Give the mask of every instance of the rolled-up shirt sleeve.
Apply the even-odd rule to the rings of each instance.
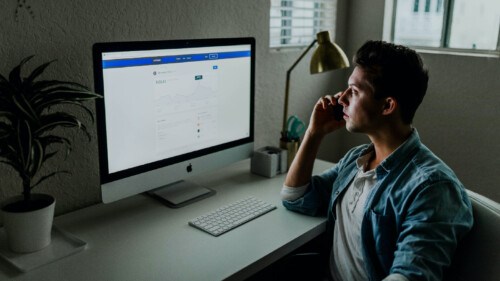
[[[405,276],[398,273],[393,273],[395,274],[391,274],[382,280],[383,281],[409,281]]]
[[[283,186],[280,194],[283,201],[294,201],[298,199],[304,195],[307,191],[309,184],[306,184],[306,185],[298,187],[291,187],[284,185]]]
[[[359,147],[352,149],[336,164],[331,168],[321,173],[321,174],[312,176],[310,181],[306,188],[300,187],[306,190],[302,195],[294,200],[283,200],[282,203],[288,210],[294,211],[313,216],[322,216],[326,215],[330,201],[334,184],[339,175],[340,171],[352,164],[355,168],[355,159],[357,159],[361,152],[368,146],[359,146]],[[293,193],[297,192],[296,194],[305,190],[299,190],[301,191],[293,191]],[[283,195],[283,189],[282,191],[282,197]]]
[[[304,190],[296,191],[296,195],[300,192],[305,192],[299,197],[294,200],[283,200],[283,204],[287,209],[309,215],[316,216],[326,215],[326,212],[331,194],[332,186],[337,174],[337,168],[333,168],[322,173],[322,174],[313,176],[309,184],[299,188]],[[283,195],[283,188],[282,190],[282,197]]]

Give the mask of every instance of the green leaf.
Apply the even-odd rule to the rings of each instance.
[[[57,151],[53,151],[55,152],[47,153],[45,154],[44,158],[44,162],[51,158],[57,154]]]
[[[8,83],[8,81],[4,76],[0,74],[0,85]]]
[[[11,122],[10,124],[8,123],[1,122],[0,125],[0,135],[7,134],[9,134],[13,131],[14,127],[13,129]]]
[[[12,111],[12,97],[13,95],[7,93],[1,89],[0,90],[0,109],[3,111]]]
[[[83,90],[69,88],[69,87],[62,86],[60,87],[51,88],[47,90],[39,92],[36,97],[37,101],[40,99],[59,99],[63,98],[67,100],[80,101],[92,100],[97,98],[101,98],[102,96],[98,94],[91,91],[82,89]]]
[[[68,171],[56,171],[58,172],[53,172],[45,176],[44,176],[38,180],[35,184],[31,186],[31,190],[32,189],[47,179],[51,177],[56,175],[57,174],[63,173],[68,174],[72,174]]]
[[[30,176],[32,177],[39,171],[44,160],[45,151],[44,147],[40,141],[36,139],[34,139],[32,149],[30,161],[29,172]]]
[[[35,111],[39,113],[48,108],[55,105],[71,102],[76,103],[80,103],[102,97],[99,95],[90,91],[84,90],[76,90],[60,87],[41,92],[32,98],[32,102],[34,106]]]
[[[0,117],[4,117],[9,118],[15,117],[15,115],[10,111],[0,111]]]
[[[66,104],[80,108],[84,110],[90,118],[92,123],[96,122],[95,121],[94,116],[92,112],[92,111],[85,106],[79,102],[71,101],[66,101],[62,100],[64,101],[59,101],[58,105]]]
[[[6,164],[10,166],[14,166],[15,164],[13,162],[6,160],[8,161],[4,160],[0,160],[0,163],[2,163]]]
[[[45,80],[41,81],[38,81],[33,83],[31,87],[31,88],[33,92],[38,92],[49,89],[49,88],[63,86],[69,86],[79,88],[86,90],[89,90],[89,88],[81,84],[74,82],[55,80]]]
[[[38,136],[42,136],[45,133],[54,129],[61,126],[64,127],[76,127],[85,133],[90,141],[90,135],[87,131],[86,127],[82,123],[81,121],[72,115],[66,113],[60,112],[50,114],[41,117],[41,122],[42,126],[36,130],[34,134]]]
[[[16,151],[12,146],[6,145],[7,149],[6,153],[2,154],[2,157],[8,160],[9,161],[3,161],[3,163],[5,163],[9,165],[15,169],[22,178],[24,174],[24,170],[22,164],[20,160],[19,155]]]
[[[52,144],[56,144],[56,143],[65,145],[66,149],[65,160],[69,154],[71,150],[71,143],[69,139],[63,137],[52,135],[48,135],[50,136],[45,136],[39,138],[44,147],[46,147]],[[55,155],[59,151],[56,151],[51,153],[47,153],[44,157],[44,162]]]
[[[26,99],[23,95],[13,96],[13,100],[18,109],[23,113],[30,119],[35,122],[36,122],[38,118],[36,113],[29,102]]]
[[[22,66],[32,58],[35,56],[33,55],[28,57],[27,57],[21,61],[19,65],[17,66],[11,71],[9,75],[9,79],[10,83],[14,85],[17,89],[21,89],[22,83],[20,74]]]
[[[70,146],[71,144],[70,140],[64,137],[52,135],[47,135],[49,136],[43,136],[38,138],[45,148],[47,146],[55,143],[64,144]]]
[[[22,164],[25,170],[28,170],[30,164],[32,145],[32,138],[31,129],[28,121],[24,120],[18,122],[17,127],[18,135],[18,142]]]
[[[56,60],[51,60],[53,61],[50,61],[41,65],[34,70],[23,82],[25,84],[32,84],[32,83],[38,76],[44,72],[46,68]]]

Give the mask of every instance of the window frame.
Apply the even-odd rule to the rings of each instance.
[[[431,53],[446,54],[470,56],[489,57],[500,58],[500,27],[497,42],[496,50],[472,49],[466,49],[449,47],[449,43],[451,30],[451,25],[453,17],[454,0],[443,0],[443,23],[439,47],[420,46],[414,45],[408,45],[419,51],[425,53]],[[397,0],[385,0],[385,7],[384,18],[383,41],[394,42],[394,37],[395,29]]]
[[[314,23],[310,28],[317,31],[313,34],[311,34],[311,41],[306,41],[299,43],[289,43],[285,44],[281,43],[282,36],[279,37],[280,45],[272,45],[272,41],[273,39],[271,30],[278,28],[271,25],[271,21],[273,18],[272,14],[270,14],[269,25],[269,43],[268,45],[271,50],[292,49],[300,49],[308,46],[312,42],[316,39],[316,34],[319,32],[328,30],[333,37],[337,28],[335,27],[337,14],[336,13],[338,2],[338,0],[285,0],[293,3],[295,1],[300,2],[304,1],[313,3],[321,5],[323,4],[328,5],[330,2],[332,5],[332,14],[329,16],[323,17],[319,14],[314,16],[310,18],[311,21],[316,22],[328,22],[331,18],[331,23],[326,25],[320,24],[317,27]],[[293,22],[294,18],[293,13],[289,17],[285,17],[286,20],[290,20],[290,24],[289,29],[292,34],[290,34],[292,40],[294,38],[293,33]],[[322,8],[315,7],[313,8],[308,8],[305,10],[314,10],[315,11]],[[282,22],[281,29],[289,26],[283,26],[283,17],[284,16],[280,17]],[[273,8],[271,1],[270,2],[270,10],[274,9]],[[292,10],[298,9],[292,6],[289,8]],[[299,17],[295,20],[303,20],[304,18]],[[299,29],[303,27],[298,27]]]

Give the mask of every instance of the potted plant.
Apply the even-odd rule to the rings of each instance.
[[[9,246],[12,251],[23,253],[37,251],[49,245],[51,241],[51,232],[55,201],[51,195],[31,193],[34,188],[59,173],[70,173],[66,171],[50,171],[45,167],[43,176],[39,173],[42,166],[59,152],[58,148],[64,147],[67,155],[71,149],[71,141],[67,138],[56,133],[54,128],[75,128],[85,133],[90,141],[90,136],[86,128],[78,118],[64,111],[67,105],[80,108],[94,121],[92,113],[82,102],[102,97],[79,83],[54,80],[41,80],[37,79],[53,61],[45,63],[37,67],[26,77],[21,76],[22,68],[33,56],[24,59],[12,70],[7,78],[0,74],[0,162],[11,166],[19,175],[22,181],[22,194],[9,199],[2,204],[4,226]]]

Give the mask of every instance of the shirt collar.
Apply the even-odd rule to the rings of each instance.
[[[358,169],[364,171],[365,168],[368,163],[374,152],[373,150],[370,150],[366,152],[368,153],[363,154],[358,158],[356,160],[356,164]]]
[[[418,148],[421,144],[418,132],[417,132],[416,128],[413,128],[412,132],[406,141],[402,144],[394,151],[383,161],[380,164],[376,169],[377,174],[382,173],[386,173],[395,167],[402,161],[407,161],[404,159],[408,159],[408,156],[413,153],[414,150]],[[366,149],[361,152],[358,160],[365,156],[369,157],[369,154],[374,152],[374,144],[372,142]],[[358,168],[360,167],[358,164]]]

